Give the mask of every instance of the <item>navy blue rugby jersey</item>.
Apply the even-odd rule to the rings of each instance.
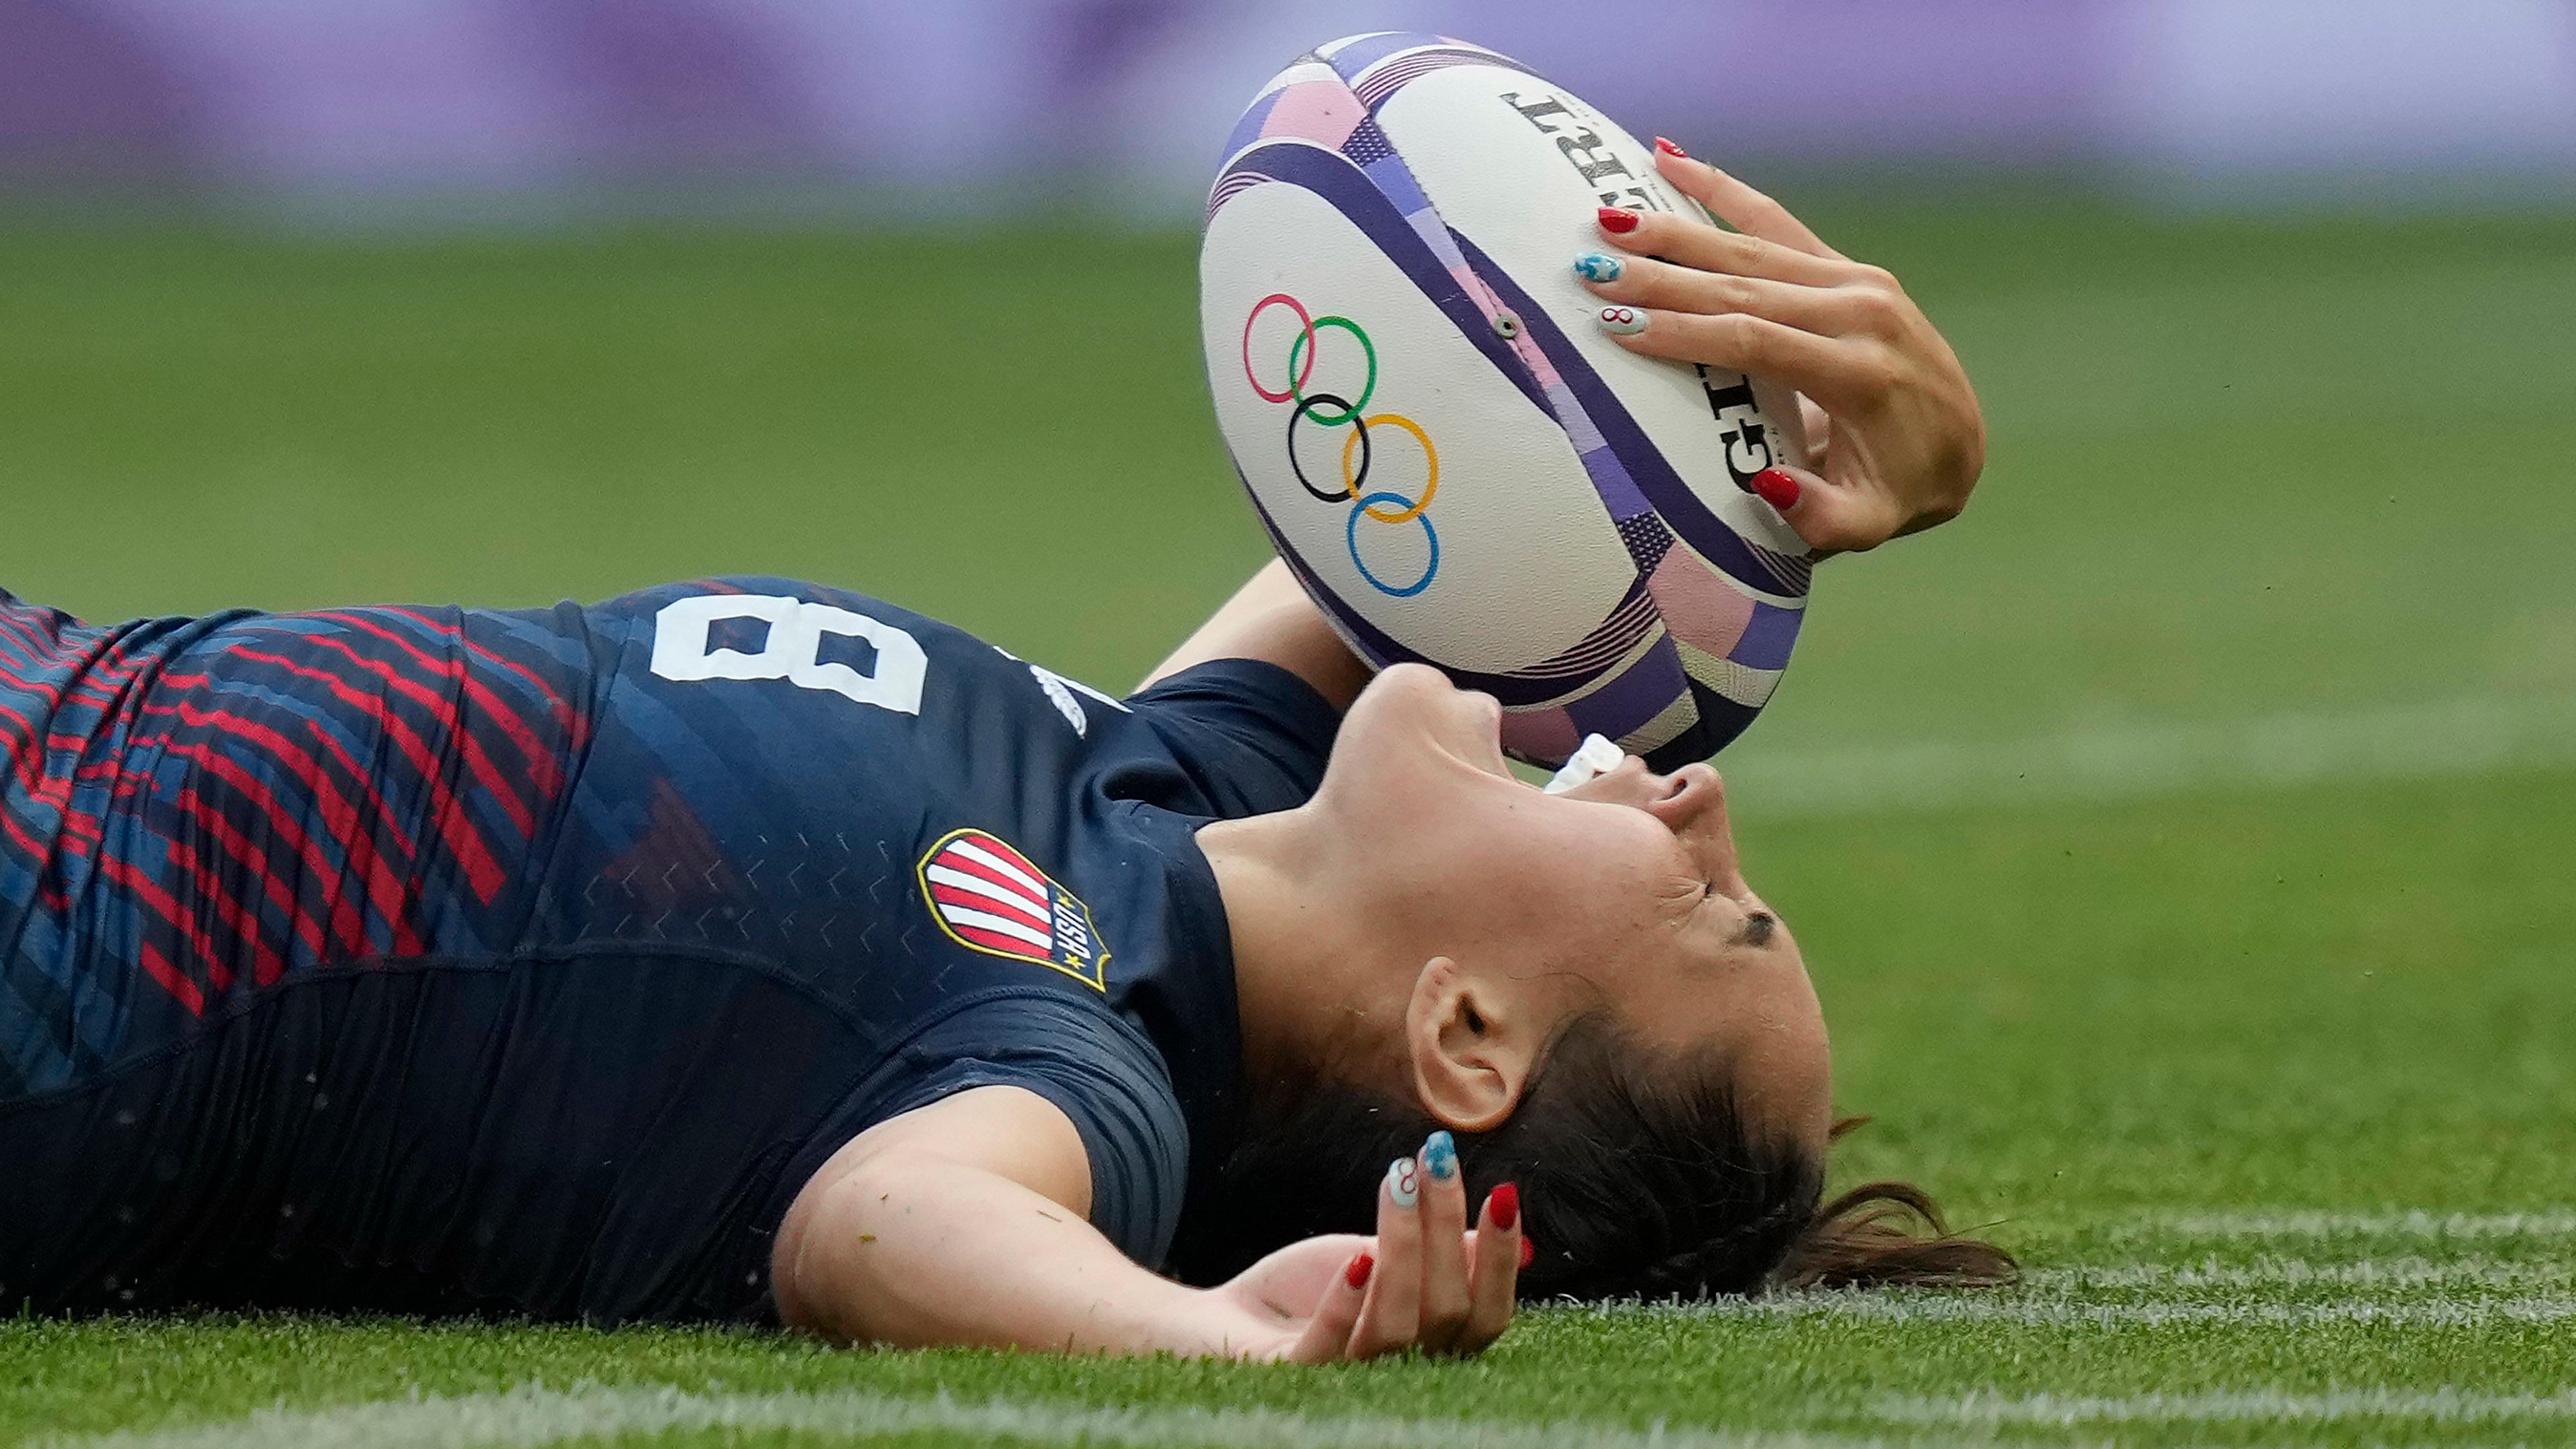
[[[1249,660],[1206,665],[1119,701],[932,620],[844,590],[747,577],[655,588],[596,607],[522,611],[380,608],[150,620],[102,629],[0,597],[0,1143],[0,1302],[51,1312],[204,1304],[623,1319],[767,1319],[771,1238],[794,1194],[831,1152],[869,1125],[972,1085],[1017,1084],[1062,1107],[1089,1149],[1097,1227],[1149,1266],[1171,1242],[1194,1153],[1204,1168],[1234,1130],[1239,1048],[1229,934],[1197,825],[1299,805],[1319,782],[1338,716],[1293,674]]]

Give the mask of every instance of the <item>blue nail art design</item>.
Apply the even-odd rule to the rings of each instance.
[[[1420,1152],[1420,1160],[1424,1168],[1434,1180],[1448,1181],[1458,1174],[1459,1160],[1451,1134],[1444,1130],[1437,1130],[1429,1136]]]
[[[1419,1186],[1417,1164],[1412,1157],[1397,1158],[1390,1166],[1387,1176],[1387,1189],[1390,1199],[1398,1208],[1413,1208],[1419,1200]]]
[[[1596,252],[1588,252],[1580,255],[1573,261],[1573,269],[1577,275],[1589,281],[1598,283],[1616,281],[1624,273],[1624,261],[1614,256]]]

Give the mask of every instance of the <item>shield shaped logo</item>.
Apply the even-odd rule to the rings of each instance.
[[[958,944],[985,954],[1030,962],[1056,970],[1103,991],[1108,954],[1086,905],[1014,848],[988,832],[965,827],[943,836],[921,859],[918,874],[924,898],[941,930]]]

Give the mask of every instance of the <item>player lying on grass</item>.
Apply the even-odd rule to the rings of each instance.
[[[1108,698],[918,614],[810,583],[751,578],[656,588],[590,609],[241,612],[95,628],[0,594],[0,727],[10,745],[0,855],[0,1300],[48,1313],[232,1304],[589,1319],[772,1319],[838,1340],[1328,1359],[1408,1349],[1473,1353],[1504,1331],[1517,1296],[1751,1292],[1780,1282],[1993,1281],[2010,1262],[1980,1243],[1903,1235],[1886,1215],[1922,1200],[1887,1185],[1819,1206],[1829,1131],[1827,1035],[1794,939],[1740,871],[1719,776],[1703,764],[1657,776],[1633,759],[1568,795],[1545,796],[1505,768],[1495,703],[1416,665],[1369,677],[1276,565],[1250,583],[1128,699]],[[1979,419],[1951,354],[1884,273],[1841,261],[1770,204],[1691,162],[1667,168],[1750,235],[1652,217],[1602,237],[1632,260],[1603,294],[1656,311],[1630,345],[1783,376],[1831,413],[1831,455],[1788,514],[1821,546],[1864,546],[1956,509],[1977,469]]]

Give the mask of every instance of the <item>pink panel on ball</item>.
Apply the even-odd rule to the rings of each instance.
[[[1508,709],[1504,712],[1501,728],[1502,741],[1508,752],[1521,757],[1553,764],[1570,757],[1580,742],[1580,733],[1565,709],[1552,707],[1524,711]]]
[[[1740,640],[1754,613],[1753,601],[1726,581],[1704,560],[1685,547],[1676,545],[1666,553],[1647,581],[1649,589],[1672,635],[1711,656],[1726,657]]]
[[[1339,80],[1298,83],[1285,88],[1261,128],[1263,137],[1286,136],[1314,141],[1338,149],[1366,116],[1358,98]]]

